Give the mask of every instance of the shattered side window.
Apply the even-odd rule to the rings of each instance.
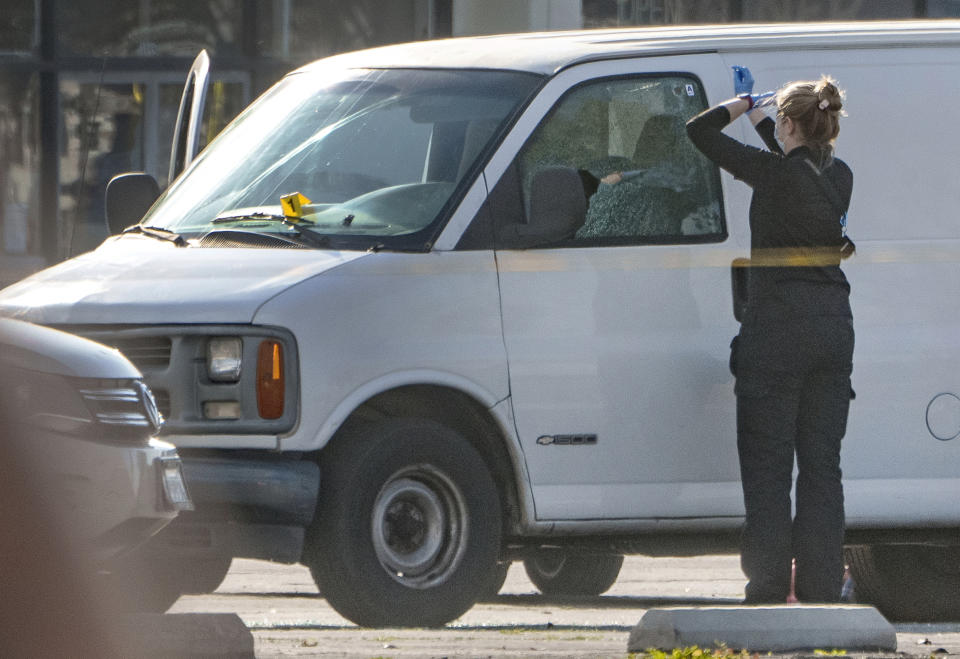
[[[621,244],[713,242],[725,239],[718,169],[695,149],[685,133],[685,121],[707,107],[701,84],[692,76],[672,75],[608,79],[581,85],[565,95],[523,149],[517,161],[525,210],[529,218],[532,182],[543,169],[568,168],[578,171],[588,201],[583,222],[564,244]]]

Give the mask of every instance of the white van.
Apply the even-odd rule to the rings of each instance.
[[[849,93],[837,151],[856,174],[849,227],[859,252],[847,263],[857,335],[852,409],[843,451],[849,556],[860,594],[894,617],[922,619],[960,615],[960,220],[960,134],[952,126],[960,98],[960,22],[886,23],[684,27],[482,37],[386,47],[319,60],[283,78],[199,154],[137,224],[104,242],[98,249],[32,276],[0,293],[0,312],[79,333],[122,349],[161,398],[168,440],[178,447],[197,510],[171,526],[163,554],[184,562],[183,576],[210,580],[199,559],[217,552],[307,564],[328,602],[359,625],[441,625],[499,587],[509,561],[522,559],[535,584],[549,594],[598,594],[613,584],[625,553],[682,554],[735,550],[743,512],[735,443],[733,378],[728,369],[728,347],[743,299],[735,262],[749,257],[748,189],[695,152],[682,127],[688,117],[733,95],[731,65],[749,65],[759,90],[831,73]],[[135,174],[115,181],[106,201],[113,226],[135,223],[153,200],[153,179]],[[648,173],[615,186],[596,183],[607,172],[638,169]],[[174,164],[190,161],[191,128],[183,123]],[[761,145],[745,120],[727,129],[736,138]]]

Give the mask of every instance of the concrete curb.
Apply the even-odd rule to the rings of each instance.
[[[897,637],[893,627],[874,607],[847,605],[790,605],[682,608],[649,609],[632,630],[628,642],[628,652],[641,652],[653,648],[665,650],[695,645],[707,649],[721,645],[734,650],[746,649],[751,652],[784,652],[800,650],[833,649],[879,651],[897,651]]]
[[[251,632],[236,614],[132,614],[118,619],[118,639],[122,657],[183,659],[204,657],[211,658],[254,659],[254,640]]]

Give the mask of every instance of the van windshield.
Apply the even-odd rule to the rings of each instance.
[[[289,75],[248,108],[203,151],[183,175],[176,180],[142,221],[143,226],[165,229],[201,245],[205,236],[266,234],[308,246],[328,246],[339,249],[387,249],[420,250],[427,248],[473,177],[486,150],[542,80],[526,73],[470,70],[332,70],[327,67]],[[296,212],[280,198],[299,193]]]

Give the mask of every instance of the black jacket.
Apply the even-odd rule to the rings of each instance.
[[[731,119],[728,109],[718,105],[688,120],[687,131],[692,141],[708,158],[753,188],[749,217],[751,232],[751,263],[749,280],[747,318],[768,317],[850,316],[849,285],[839,266],[842,235],[840,215],[821,188],[811,164],[818,165],[816,155],[807,147],[801,145],[785,156],[773,136],[774,122],[767,117],[757,125],[757,131],[771,150],[766,151],[741,143],[721,132]],[[839,159],[834,159],[820,174],[836,189],[844,208],[849,205],[853,176],[849,167]]]

